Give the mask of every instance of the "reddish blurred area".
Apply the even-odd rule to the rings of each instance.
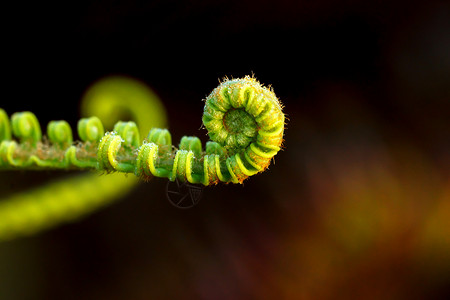
[[[206,188],[200,205],[188,211],[175,210],[165,199],[165,180],[158,179],[142,184],[126,199],[77,223],[67,225],[36,236],[0,245],[0,297],[9,299],[447,299],[450,292],[450,6],[444,2],[346,1],[283,1],[153,1],[143,4],[133,1],[95,1],[73,7],[63,7],[59,15],[51,16],[41,7],[40,14],[26,13],[31,19],[6,37],[9,51],[16,68],[6,69],[10,76],[3,88],[15,93],[14,101],[1,101],[8,112],[31,109],[44,119],[64,118],[76,123],[78,99],[92,81],[109,74],[125,74],[145,81],[161,96],[167,108],[174,142],[184,135],[198,135],[206,142],[206,132],[199,132],[203,99],[215,86],[221,76],[238,77],[254,72],[259,81],[271,85],[284,104],[288,119],[284,147],[266,172],[246,181],[243,186],[227,185]],[[12,179],[33,181],[37,175],[14,174]],[[51,110],[52,101],[66,99],[63,106]],[[27,188],[16,182],[12,189]]]

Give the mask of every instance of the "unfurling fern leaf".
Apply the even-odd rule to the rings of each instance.
[[[9,123],[6,113],[0,109],[0,170],[41,170],[52,169],[105,171],[109,173],[134,173],[138,178],[148,179],[154,176],[167,178],[172,181],[177,180],[208,186],[220,182],[241,183],[247,178],[265,170],[282,146],[285,120],[281,105],[272,90],[261,85],[252,76],[241,79],[224,80],[206,99],[203,117],[203,123],[211,139],[204,150],[198,137],[182,137],[177,149],[173,147],[171,135],[167,129],[152,128],[142,142],[141,137],[147,124],[137,125],[134,121],[116,123],[113,130],[104,134],[104,127],[98,116],[81,119],[78,123],[78,135],[82,141],[74,143],[71,128],[66,121],[53,121],[48,124],[47,131],[48,141],[43,142],[40,125],[35,115],[30,112],[14,113]],[[94,209],[100,201],[91,199],[83,200],[79,193],[65,197],[75,199],[57,202],[46,194],[46,187],[36,193],[42,197],[35,200],[26,195],[0,202],[0,238],[12,237],[22,233],[30,233],[57,223],[62,220],[74,218]],[[153,111],[158,124],[164,123],[164,114],[158,101],[154,101],[152,106],[138,100],[141,98],[154,98],[153,95],[145,95],[150,92],[130,79],[115,78],[98,83],[85,96],[99,102],[94,107],[103,107],[113,115],[114,108],[111,103],[125,103],[116,99],[127,95],[127,103],[131,103],[131,108],[121,107],[142,123],[146,123],[142,108],[146,106]],[[72,207],[79,207],[68,214],[67,202]],[[130,180],[120,177],[116,182]],[[130,91],[135,91],[135,97],[129,96]],[[92,104],[83,104],[89,108]]]

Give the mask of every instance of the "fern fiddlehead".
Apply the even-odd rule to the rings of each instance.
[[[204,152],[200,140],[196,137],[182,137],[178,150],[172,146],[172,139],[168,129],[153,128],[141,144],[141,137],[154,125],[165,125],[164,109],[155,96],[138,82],[125,78],[112,78],[98,82],[85,94],[84,109],[91,110],[89,114],[99,116],[104,120],[117,115],[117,107],[127,102],[129,108],[120,108],[140,122],[139,127],[133,122],[117,122],[113,131],[105,133],[102,122],[96,116],[79,120],[77,129],[80,140],[74,144],[71,127],[64,121],[51,121],[47,127],[48,141],[42,141],[42,133],[37,118],[30,112],[16,113],[9,119],[5,112],[0,109],[0,170],[59,169],[96,170],[116,173],[100,177],[90,174],[57,182],[9,197],[0,201],[0,240],[31,234],[46,228],[84,216],[124,194],[137,183],[136,176],[123,177],[121,173],[132,173],[145,179],[155,176],[210,185],[221,181],[239,183],[248,177],[266,169],[272,157],[281,149],[284,127],[284,117],[281,106],[273,92],[259,84],[254,78],[247,77],[242,79],[226,80],[206,98],[203,120],[212,141],[207,142]],[[143,107],[149,108],[154,118],[149,118]]]
[[[153,128],[141,145],[139,129],[134,122],[120,122],[116,124],[113,131],[102,134],[101,122],[96,117],[79,120],[78,132],[82,142],[79,146],[71,145],[72,135],[67,123],[61,121],[50,123],[48,133],[52,146],[46,146],[39,142],[41,137],[40,128],[35,116],[28,112],[13,115],[11,122],[14,135],[20,140],[20,144],[8,140],[2,141],[0,148],[0,169],[28,169],[32,168],[43,169],[92,169],[111,172],[133,173],[140,178],[148,178],[152,176],[167,178],[172,181],[177,179],[207,186],[220,182],[241,183],[248,177],[265,170],[282,145],[285,120],[281,105],[273,92],[259,84],[254,78],[246,77],[242,79],[225,80],[206,98],[203,118],[203,122],[212,141],[207,142],[205,152],[198,137],[182,137],[178,149],[173,149],[171,136],[168,130]],[[9,136],[7,126],[2,131],[4,136]],[[44,146],[49,149],[43,151]],[[3,120],[1,124],[7,123]]]
[[[0,240],[34,233],[57,224],[75,219],[111,202],[137,183],[136,177],[123,177],[121,173],[134,173],[137,177],[148,179],[153,176],[207,185],[223,182],[241,183],[248,177],[265,170],[273,157],[280,149],[283,140],[284,124],[285,120],[281,105],[273,92],[259,84],[254,78],[246,77],[242,79],[225,80],[206,98],[203,119],[204,126],[208,129],[211,141],[207,142],[204,151],[198,137],[182,137],[178,149],[173,147],[170,132],[166,129],[153,128],[141,144],[141,137],[153,125],[165,125],[165,111],[153,94],[131,79],[114,78],[99,82],[86,95],[89,105],[84,105],[93,114],[100,115],[106,111],[107,115],[116,115],[114,108],[126,100],[132,106],[127,109],[140,123],[139,129],[135,122],[119,122],[115,124],[113,131],[104,133],[104,126],[98,117],[83,118],[78,122],[77,131],[81,141],[73,143],[72,129],[66,121],[51,121],[47,127],[48,141],[42,140],[42,132],[36,116],[30,112],[14,113],[9,121],[7,113],[0,108],[0,170],[34,170],[54,169],[97,170],[116,174],[100,177],[88,174],[84,177],[68,179],[3,199],[0,203]],[[148,106],[156,119],[147,120],[142,108]],[[108,104],[108,109],[94,110]]]

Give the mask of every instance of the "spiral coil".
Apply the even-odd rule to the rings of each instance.
[[[207,142],[205,152],[198,137],[182,137],[178,149],[173,149],[171,134],[165,129],[153,128],[141,145],[139,130],[134,122],[119,122],[114,126],[114,131],[103,134],[103,126],[99,119],[95,117],[80,120],[78,124],[78,133],[83,142],[77,146],[72,145],[72,132],[66,121],[54,121],[49,124],[47,132],[51,145],[44,145],[41,141],[41,130],[36,117],[31,112],[15,113],[11,121],[12,134],[20,140],[19,144],[8,139],[11,135],[8,123],[4,119],[6,114],[0,110],[0,133],[4,140],[0,143],[0,169],[52,168],[57,169],[93,169],[110,172],[133,173],[137,176],[146,179],[152,176],[169,178],[172,182],[176,179],[196,184],[211,185],[220,182],[241,183],[247,178],[265,170],[282,146],[285,119],[281,105],[272,90],[264,87],[251,77],[240,79],[227,80],[222,83],[206,98],[203,118],[203,122],[212,141]]]

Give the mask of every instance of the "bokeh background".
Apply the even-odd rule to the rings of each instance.
[[[444,1],[249,1],[95,1],[64,1],[54,5],[38,2],[31,4],[7,4],[2,10],[2,89],[1,106],[10,113],[26,110],[35,111],[43,125],[53,119],[67,119],[75,128],[79,115],[79,101],[86,89],[96,80],[109,75],[124,75],[144,81],[160,96],[167,110],[171,132],[175,143],[184,135],[196,135],[206,142],[207,136],[201,128],[202,101],[224,76],[239,77],[253,73],[263,83],[271,86],[284,104],[289,120],[285,134],[285,149],[277,155],[269,170],[239,185],[220,185],[205,189],[200,205],[187,211],[175,209],[165,199],[166,179],[157,179],[141,184],[118,202],[75,223],[67,224],[37,235],[0,244],[0,299],[445,299],[450,295],[450,6]],[[60,172],[10,173],[0,179],[9,183],[5,195],[76,174]]]

